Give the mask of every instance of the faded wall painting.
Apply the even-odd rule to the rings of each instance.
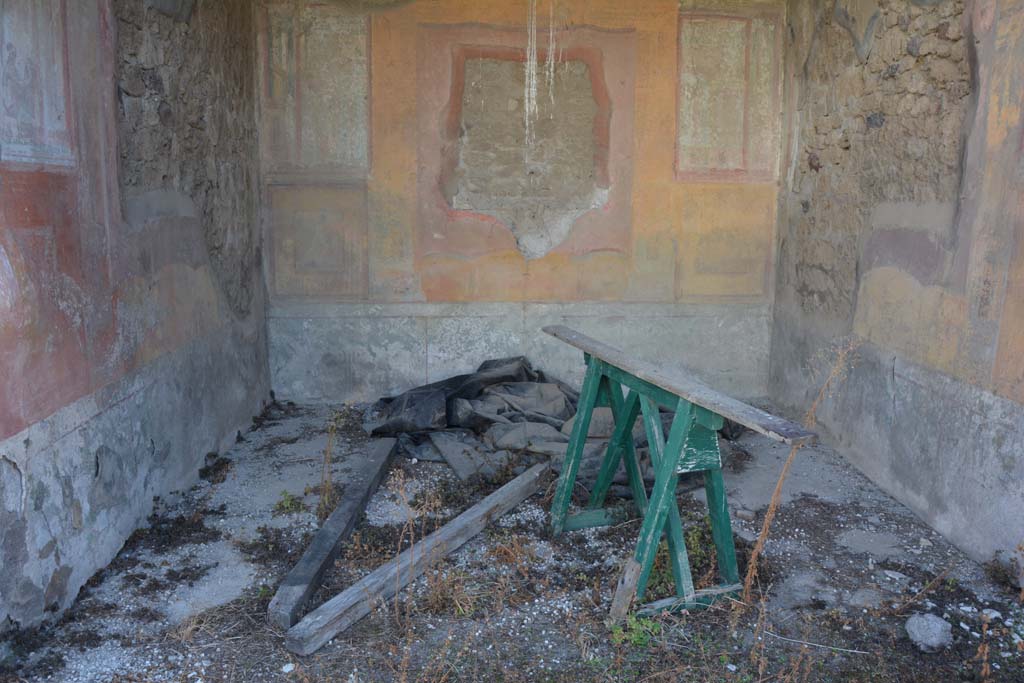
[[[737,178],[771,178],[777,173],[780,130],[779,23],[775,17],[752,17],[682,13],[679,25],[679,100],[677,124],[676,170],[682,177]]]
[[[117,33],[110,3],[51,0],[1,0],[0,43],[2,90],[0,103],[0,378],[0,439],[10,435],[192,341],[232,322],[195,206],[184,206],[182,195],[162,185],[167,176],[126,173],[118,184],[118,170],[137,168],[147,172],[167,160],[152,161],[161,147],[140,145],[156,138],[150,131],[123,138],[120,159],[112,82],[120,86],[122,115],[134,118],[142,93],[132,83],[130,64],[115,72],[116,39],[131,47],[132,59],[163,58],[141,35],[149,30],[126,21]],[[178,160],[194,151],[213,187],[236,188],[227,177],[246,177],[238,170],[255,152],[255,145],[230,159],[212,139],[240,134],[240,127],[222,127],[216,114],[204,118],[203,139],[176,147]],[[128,178],[157,178],[141,195],[153,214],[132,211],[135,197],[120,194]],[[230,15],[224,4],[209,4],[210,13],[195,15],[200,22]],[[181,128],[200,130],[187,119],[182,96],[173,112]],[[200,92],[217,91],[222,104],[231,101],[231,90],[189,82]],[[206,78],[214,71],[207,58],[191,53]],[[131,11],[146,12],[141,3],[124,3]]]
[[[634,33],[576,29],[555,31],[551,37],[557,47],[552,51],[537,49],[531,85],[525,32],[473,26],[433,26],[420,31],[417,51],[418,173],[416,261],[427,298],[441,300],[578,298],[563,282],[544,274],[551,263],[559,263],[568,276],[594,252],[625,262],[629,249],[632,170],[633,97],[630,87],[635,81],[635,37]],[[524,110],[535,89],[536,114],[529,117]]]
[[[273,1],[266,3],[260,12],[259,44],[261,53],[260,92],[261,159],[268,187],[264,197],[269,207],[269,235],[272,245],[270,282],[272,293],[282,297],[308,296],[360,301],[367,297],[368,277],[366,178],[369,167],[369,16],[332,5]]]
[[[292,2],[271,2],[265,7],[261,35],[263,54],[261,112],[262,130],[262,156],[268,172],[285,174],[299,170],[324,172],[344,176],[363,177],[368,165],[368,84],[368,17],[335,6],[318,4],[305,7]]]
[[[3,0],[0,4],[0,161],[68,165],[74,162],[67,116],[66,50],[65,43],[65,0]]]
[[[85,266],[87,246],[82,245],[89,231],[80,229],[78,188],[89,185],[67,167],[75,162],[69,130],[67,92],[68,47],[65,33],[68,9],[61,0],[3,0],[0,4],[0,176],[0,376],[7,378],[0,386],[0,439],[82,395],[90,386],[89,352],[82,312],[92,282],[106,275],[102,267],[90,272]],[[94,328],[102,327],[100,311],[95,310]],[[73,17],[89,16],[75,8]]]
[[[319,186],[272,186],[268,192],[273,240],[275,268],[274,272],[276,292],[282,296],[299,295],[322,292],[344,300],[363,300],[367,294],[367,215],[365,187],[359,185],[351,187]]]
[[[457,125],[454,170],[450,178],[441,178],[442,186],[454,192],[444,198],[452,209],[489,215],[510,228],[520,251],[527,258],[541,258],[566,239],[576,219],[587,211],[602,206],[607,198],[607,159],[596,153],[602,142],[607,147],[609,114],[607,96],[599,112],[588,64],[582,60],[563,61],[551,54],[550,78],[539,92],[536,122],[524,115],[525,85],[524,52],[512,51],[507,59],[478,57],[460,59],[461,75],[456,72],[453,94],[462,93],[461,102],[448,104],[452,109],[451,122]],[[605,125],[597,123],[599,114]]]
[[[405,3],[360,15],[332,4],[304,1],[263,0],[260,15],[260,115],[263,174],[270,208],[266,225],[272,250],[271,296],[280,301],[356,302],[767,302],[774,256],[780,135],[781,4],[758,3],[756,13],[737,3],[709,14],[682,11],[677,0],[656,0],[628,8],[611,0],[538,0],[531,16],[528,3],[484,3],[459,0]]]

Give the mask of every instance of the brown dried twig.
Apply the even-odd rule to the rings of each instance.
[[[758,561],[768,537],[769,531],[779,506],[783,484],[790,468],[801,445],[793,445],[784,464],[776,485],[765,516],[762,528],[749,559],[742,597],[743,602],[749,606],[753,585],[757,577]],[[815,424],[817,411],[822,401],[834,391],[837,386],[846,376],[852,364],[852,357],[857,345],[855,341],[850,341],[838,347],[828,374],[817,395],[804,417],[803,424],[810,429]]]
[[[892,609],[891,614],[896,615],[901,614],[906,608],[914,604],[934,589],[946,576],[951,570],[953,565],[949,565],[916,594],[910,598],[904,601]]]
[[[336,431],[336,417],[328,422],[328,435],[323,460],[323,468],[320,489],[320,497],[317,509],[317,517],[322,522],[329,517],[336,503],[332,479],[332,452]]]
[[[981,641],[978,647],[974,660],[980,662],[979,676],[982,683],[989,683],[991,679],[992,668],[989,662],[990,647],[988,635],[989,635],[989,617],[984,615],[983,619]]]

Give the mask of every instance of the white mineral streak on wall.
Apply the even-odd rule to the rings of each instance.
[[[524,96],[525,145],[524,156],[528,159],[528,150],[534,143],[534,134],[533,123],[537,116],[537,59],[536,10],[537,0],[529,0],[528,13],[526,58],[525,63]]]
[[[547,53],[545,67],[549,98],[551,106],[550,116],[554,117],[554,105],[555,101],[554,94],[555,58],[555,48],[556,48],[554,23],[554,12],[555,0],[551,0],[549,4],[549,31]]]

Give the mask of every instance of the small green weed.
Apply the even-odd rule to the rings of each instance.
[[[287,491],[282,491],[281,497],[274,507],[275,514],[289,514],[303,511],[306,506],[299,497],[292,494]]]
[[[612,641],[617,645],[627,644],[635,648],[646,648],[650,646],[657,636],[662,634],[662,625],[655,620],[628,614],[625,625],[617,625],[611,628]]]
[[[698,522],[684,529],[684,538],[690,567],[695,583],[699,583],[716,565],[716,552],[709,518],[706,514]],[[646,597],[653,600],[669,597],[675,595],[675,581],[667,541],[662,541],[659,545],[648,581]]]
[[[709,515],[705,515],[699,523],[688,528],[684,532],[684,537],[691,564],[695,574],[699,574],[714,562],[714,544]]]
[[[675,591],[675,580],[670,561],[667,543],[663,540],[657,549],[654,563],[648,580],[646,597],[652,600],[656,600],[674,595]]]

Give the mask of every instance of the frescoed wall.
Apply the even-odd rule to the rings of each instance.
[[[124,0],[6,0],[0,4],[0,381],[0,567],[0,632],[15,624],[30,625],[70,604],[85,581],[108,562],[152,509],[153,498],[194,482],[206,452],[215,451],[259,410],[268,391],[257,206],[254,74],[249,67],[254,49],[253,12],[247,1],[198,3],[195,29],[140,2]]]
[[[613,1],[411,2],[369,12],[345,9],[354,3],[264,1],[260,13],[260,123],[271,303],[272,376],[283,394],[302,398],[371,397],[468,368],[489,356],[527,353],[564,374],[577,372],[578,359],[543,341],[539,326],[566,320],[670,365],[687,366],[727,389],[749,396],[764,394],[782,132],[782,7],[774,2],[696,4],[664,0],[628,8]]]
[[[812,367],[838,339],[858,343],[858,359],[845,385],[821,410],[822,425],[862,470],[979,560],[990,560],[996,553],[1009,562],[1024,538],[1024,439],[1021,244],[1024,239],[1024,92],[1024,4],[1018,0],[943,0],[925,3],[912,0],[842,0],[827,8],[815,3],[791,3],[788,22],[795,38],[787,71],[800,82],[793,90],[796,127],[783,225],[774,325],[771,384],[773,397],[796,410],[808,405],[818,385]]]

